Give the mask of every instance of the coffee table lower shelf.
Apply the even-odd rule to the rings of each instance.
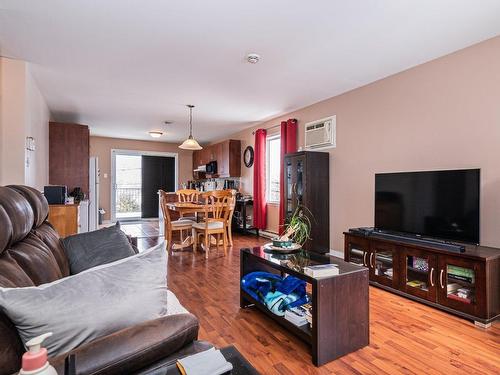
[[[242,289],[240,291],[241,297],[245,302],[243,307],[247,307],[254,306],[266,315],[280,324],[295,334],[307,343],[312,344],[312,331],[308,324],[300,327],[299,327],[290,322],[283,317],[277,315],[273,313],[265,306],[260,302],[256,300],[250,295]]]

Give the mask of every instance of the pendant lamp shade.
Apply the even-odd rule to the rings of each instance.
[[[190,129],[189,136],[180,146],[179,144],[179,148],[189,150],[201,150],[202,148],[197,141],[193,138],[192,133],[192,110],[194,107],[194,105],[186,105],[189,109],[189,123]]]
[[[191,137],[187,139],[180,145],[179,144],[179,148],[189,150],[201,150],[202,148],[199,144],[194,138]]]

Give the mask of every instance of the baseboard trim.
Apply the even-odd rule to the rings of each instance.
[[[335,249],[330,249],[329,253],[332,257],[333,256],[343,259],[344,258],[344,254],[343,251],[333,250]]]
[[[276,233],[271,232],[263,230],[259,230],[259,236],[271,239],[275,238],[278,234]]]

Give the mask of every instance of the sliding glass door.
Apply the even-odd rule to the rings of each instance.
[[[139,220],[143,218],[158,218],[159,214],[158,193],[159,189],[169,192],[174,192],[178,185],[178,158],[176,153],[169,153],[126,150],[112,150],[111,187],[111,215],[113,221],[127,221]]]
[[[129,155],[117,154],[115,164],[115,192],[114,196],[115,210],[115,216],[117,220],[131,220],[141,218],[142,214],[141,210],[142,200],[142,176],[141,155]]]

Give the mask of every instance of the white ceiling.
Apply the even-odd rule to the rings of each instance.
[[[161,140],[178,142],[187,136],[187,104],[194,104],[194,136],[203,142],[211,141],[262,121],[336,95],[500,34],[500,0],[253,0],[36,0],[0,0],[0,55],[27,60],[32,63],[32,72],[51,110],[54,121],[74,121],[90,125],[92,134],[125,138],[148,139],[147,131],[162,129],[163,120],[174,121]],[[259,53],[263,58],[257,66],[245,63],[245,55],[251,52]]]

